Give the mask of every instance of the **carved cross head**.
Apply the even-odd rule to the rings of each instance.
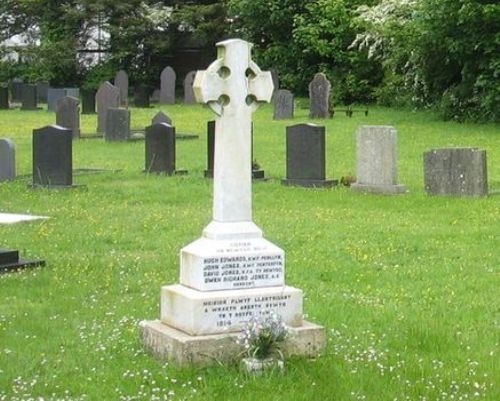
[[[204,71],[198,71],[193,84],[196,101],[207,104],[217,115],[236,115],[246,110],[250,113],[256,110],[259,102],[270,102],[273,91],[273,85],[271,73],[262,71],[251,59],[252,44],[240,39],[231,39],[217,43],[217,59]]]

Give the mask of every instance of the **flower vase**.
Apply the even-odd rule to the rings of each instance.
[[[243,358],[241,363],[242,367],[246,372],[251,373],[258,375],[262,374],[262,372],[271,370],[275,370],[282,371],[284,368],[284,364],[283,360],[271,357],[263,359],[260,359],[252,357],[246,357],[248,358]]]

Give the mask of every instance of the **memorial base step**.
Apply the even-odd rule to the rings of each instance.
[[[394,185],[378,185],[366,184],[354,183],[350,186],[353,191],[360,192],[378,194],[403,194],[407,192],[405,185],[398,184]]]

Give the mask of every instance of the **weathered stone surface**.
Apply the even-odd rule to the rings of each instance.
[[[95,114],[96,110],[96,91],[92,89],[82,89],[82,114]]]
[[[142,321],[139,325],[141,340],[148,350],[156,357],[162,360],[172,361],[179,366],[195,365],[200,366],[208,366],[214,364],[214,361],[223,362],[231,362],[237,360],[242,351],[237,343],[238,333],[228,333],[197,336],[192,336],[163,324],[159,320],[153,321]],[[288,327],[288,337],[282,350],[285,357],[299,356],[318,357],[324,350],[326,342],[326,336],[324,328],[304,320],[301,327]]]
[[[160,111],[153,117],[152,121],[152,125],[153,124],[165,123],[169,125],[173,125],[172,123],[172,119],[162,111]]]
[[[66,96],[58,100],[56,108],[56,124],[60,126],[71,130],[73,134],[73,138],[80,138],[80,117],[79,100],[75,98],[70,96]]]
[[[9,91],[7,87],[4,87],[0,86],[0,109],[9,109]]]
[[[288,90],[275,90],[273,97],[274,109],[273,120],[288,119],[292,119],[294,116],[294,97],[292,93]]]
[[[326,159],[325,136],[325,127],[312,124],[299,124],[287,127],[286,132],[286,179],[281,182],[285,185],[311,187],[327,187],[335,185],[336,181],[326,179]]]
[[[11,101],[14,103],[20,103],[22,100],[22,94],[23,80],[19,78],[15,78],[10,82],[11,96]]]
[[[442,149],[434,149],[424,153],[424,179],[426,192],[431,195],[479,196],[488,196],[487,165],[486,151],[475,148],[446,148]]]
[[[66,90],[63,88],[48,88],[47,95],[47,110],[50,111],[55,112],[57,103],[57,101],[65,96],[66,96]]]
[[[329,118],[329,104],[331,85],[327,78],[325,74],[321,73],[317,73],[309,84],[310,112],[310,118]]]
[[[97,132],[105,132],[106,130],[107,112],[109,108],[118,108],[120,104],[120,93],[119,89],[108,82],[104,82],[99,88],[96,94],[96,104],[98,116]]]
[[[72,186],[72,134],[71,130],[56,125],[53,125],[33,130],[33,172],[32,172],[34,186],[54,187],[68,187]]]
[[[106,130],[104,134],[104,138],[106,142],[117,141],[127,141],[130,137],[130,111],[126,109],[116,108],[108,108],[106,116]]]
[[[145,128],[145,171],[149,173],[164,173],[170,175],[175,174],[176,166],[176,153],[175,132],[175,128],[165,123],[157,123]]]
[[[404,185],[398,184],[397,169],[397,132],[395,128],[390,126],[361,126],[357,132],[357,181],[350,186],[353,191],[383,194],[396,194],[405,193],[406,189]]]
[[[36,85],[24,84],[23,83],[22,90],[22,104],[21,109],[24,110],[35,110],[38,108],[37,105],[37,90]]]
[[[271,74],[272,81],[273,83],[274,93],[278,90],[280,89],[280,82],[279,75],[276,69],[272,68],[270,68],[269,71]]]
[[[45,103],[47,103],[47,98],[49,86],[49,82],[43,81],[38,81],[36,84],[37,90],[38,102]]]
[[[148,85],[144,84],[140,84],[135,86],[134,93],[134,103],[135,107],[142,108],[149,108],[150,106],[150,89]]]
[[[129,81],[128,75],[124,70],[120,70],[116,73],[114,81],[114,86],[118,88],[119,89],[120,97],[120,105],[122,106],[126,106],[128,105],[128,101]]]
[[[160,103],[167,104],[174,104],[175,102],[176,74],[172,67],[168,66],[162,70],[160,78],[161,82],[160,95]]]
[[[196,71],[190,71],[186,76],[184,80],[184,103],[187,104],[194,104],[197,102],[196,101],[193,89],[193,85],[196,73]]]
[[[13,141],[9,139],[0,139],[0,182],[14,179],[16,175],[15,152],[15,145]]]
[[[159,103],[160,101],[160,89],[154,89],[151,95],[150,99],[152,103]]]

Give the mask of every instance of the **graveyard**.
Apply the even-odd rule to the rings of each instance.
[[[198,140],[176,141],[176,165],[189,174],[171,175],[145,173],[144,140],[109,142],[97,137],[84,137],[96,131],[97,115],[80,115],[81,137],[73,140],[72,160],[74,189],[32,189],[32,131],[55,123],[55,115],[44,110],[0,110],[0,138],[11,138],[16,148],[16,180],[0,182],[0,212],[45,216],[49,219],[0,226],[0,248],[17,249],[28,259],[44,259],[45,266],[0,274],[0,400],[216,400],[312,400],[495,400],[500,398],[498,352],[498,289],[500,202],[500,138],[498,125],[443,122],[430,112],[416,112],[371,106],[369,114],[356,113],[350,118],[341,113],[326,119],[310,119],[307,99],[298,98],[293,119],[273,120],[273,106],[263,104],[253,115],[253,158],[264,172],[266,180],[254,180],[252,188],[253,218],[268,239],[286,251],[286,282],[303,290],[305,319],[324,326],[327,344],[320,356],[285,358],[285,369],[256,376],[240,371],[237,353],[232,361],[216,361],[210,366],[180,365],[153,357],[139,338],[138,322],[159,318],[160,287],[179,281],[179,253],[211,220],[213,180],[203,177],[207,166],[207,122],[214,118],[210,109],[196,104],[152,104],[150,108],[136,108],[129,103],[131,128],[144,129],[159,110],[170,116],[177,132],[197,134]],[[286,127],[309,122],[325,127],[326,179],[341,181],[356,175],[356,132],[362,125],[386,125],[397,129],[398,180],[407,192],[390,195],[363,193],[343,185],[307,188],[281,184],[286,177]],[[424,151],[451,147],[476,147],[487,151],[489,196],[431,196],[424,189]]]

